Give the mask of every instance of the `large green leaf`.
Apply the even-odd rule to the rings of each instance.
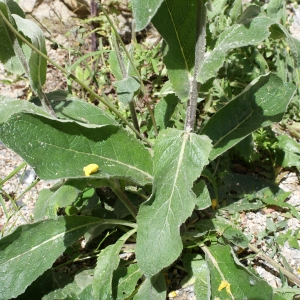
[[[49,116],[43,109],[27,101],[14,99],[7,98],[4,98],[0,99],[0,123],[4,123],[8,121],[11,116],[19,112],[25,111],[42,115]]]
[[[286,4],[284,0],[270,0],[267,7],[267,13],[270,17],[278,22],[283,18],[285,14],[285,10],[284,8]]]
[[[117,89],[118,100],[122,103],[125,104],[127,104],[133,100],[134,93],[139,89],[140,85],[139,81],[134,77],[128,77],[121,80],[113,82],[114,85]]]
[[[275,122],[279,122],[282,118],[287,106],[295,91],[296,87],[290,83],[284,83],[277,75],[271,74],[267,74],[256,79],[251,83],[247,87],[243,92],[221,109],[210,119],[201,132],[201,134],[207,135],[213,141],[213,149],[210,154],[210,159],[212,160],[236,144],[252,132],[261,127],[267,126]]]
[[[110,125],[97,126],[99,125],[82,124],[72,121],[56,120],[39,115],[24,113],[20,113],[12,116],[6,123],[0,125],[0,138],[6,145],[17,153],[34,168],[39,177],[43,179],[77,178],[84,177],[83,168],[90,164],[98,164],[99,170],[90,176],[96,178],[123,178],[137,183],[143,185],[152,182],[152,161],[149,151],[137,140],[126,131],[118,126]]]
[[[156,14],[152,20],[153,24],[168,44],[168,51],[164,59],[164,62],[168,70],[168,75],[176,94],[182,101],[187,101],[190,90],[190,80],[194,66],[196,37],[196,20],[198,0],[192,0],[178,1],[176,0],[165,0],[161,5]]]
[[[134,17],[136,24],[136,31],[139,31],[145,28],[151,20],[157,11],[157,10],[163,1],[164,0],[132,0],[132,6]]]
[[[87,286],[91,285],[94,278],[93,277],[93,271],[92,269],[82,270],[81,272],[76,274],[71,283],[63,285],[61,284],[60,283],[60,287],[47,294],[43,297],[40,299],[44,300],[63,299],[74,300],[81,299],[79,300],[84,300],[84,299],[78,296]],[[59,279],[54,278],[57,280]]]
[[[258,300],[273,299],[273,292],[272,287],[268,285],[268,283],[251,273],[242,265],[238,261],[233,255],[234,255],[231,251],[229,246],[215,245],[205,249],[206,259],[210,273],[211,297],[213,299],[253,299]],[[227,291],[225,287],[220,290],[221,282],[227,282]]]
[[[20,74],[25,72],[28,77],[29,77],[30,83],[34,91],[37,91],[41,89],[46,80],[46,72],[47,62],[45,58],[43,58],[24,43],[18,40],[15,35],[2,19],[0,21],[0,37],[3,42],[1,45],[6,45],[0,51],[0,59],[8,70],[14,73]],[[0,10],[10,22],[15,29],[25,37],[38,49],[46,55],[45,39],[42,30],[32,21],[24,19],[24,14],[16,4],[12,5],[10,1],[0,1]]]
[[[136,253],[139,266],[147,277],[151,277],[159,272],[163,268],[168,266],[179,256],[182,249],[182,242],[180,237],[179,228],[182,223],[191,215],[197,201],[195,194],[192,191],[193,182],[199,177],[203,168],[208,162],[208,156],[211,149],[211,142],[206,136],[202,136],[173,129],[168,129],[161,132],[158,137],[154,147],[154,172],[153,193],[149,200],[141,205],[137,218],[138,226],[137,242]]]
[[[146,278],[145,280],[139,288],[139,289],[133,300],[165,300],[166,298],[166,287],[164,275],[161,271],[160,273],[150,278]]]
[[[33,90],[36,91],[42,88],[46,80],[46,75],[47,63],[46,59],[42,57],[34,51],[27,45],[24,42],[21,46],[24,53],[28,61],[27,62],[29,66],[30,77],[29,79]],[[23,33],[24,36],[29,39],[32,45],[43,53],[46,54],[45,38],[43,33],[41,29],[33,21],[27,20],[17,15],[13,15],[15,22],[19,32]]]
[[[100,219],[92,217],[73,216],[71,217],[60,217],[56,220],[47,220],[31,224],[18,227],[13,233],[0,240],[0,291],[1,299],[10,299],[17,296],[25,291],[25,288],[48,269],[51,267],[54,262],[63,252],[66,248],[71,245],[85,233],[88,229],[106,222]]]
[[[73,120],[79,122],[91,124],[104,125],[110,124],[111,125],[118,125],[119,123],[113,119],[109,112],[99,108],[96,106],[85,101],[70,95],[67,91],[59,90],[52,92],[46,94],[47,97],[57,117],[61,119],[68,119]],[[30,101],[39,106],[41,106],[41,102],[38,98],[34,98]],[[29,103],[24,101],[19,101],[22,102]],[[1,111],[1,105],[0,107],[0,113]]]
[[[26,289],[25,293],[20,295],[15,299],[19,300],[40,299],[46,300],[44,299],[53,291],[63,289],[66,285],[72,284],[73,278],[69,276],[65,273],[59,272],[49,269],[40,276]],[[53,296],[52,299],[56,299]],[[48,295],[45,297],[43,296]]]
[[[286,135],[281,135],[277,137],[278,143],[278,147],[279,149],[277,151],[276,160],[278,164],[279,165],[283,167],[295,167],[299,168],[300,166],[300,144],[290,137]]]
[[[119,300],[123,300],[128,298],[133,292],[136,286],[137,282],[142,276],[143,274],[139,268],[137,264],[132,264],[127,267],[119,267],[114,273],[112,285],[112,293],[113,299]]]
[[[238,23],[233,25],[222,33],[219,37],[215,47],[212,52],[208,53],[207,54],[201,67],[197,78],[199,82],[204,83],[208,80],[216,75],[218,71],[222,66],[225,60],[227,54],[230,50],[250,45],[257,45],[267,38],[270,34],[269,28],[275,21],[262,14],[258,6],[250,6],[245,11]]]
[[[23,74],[24,70],[20,62],[16,56],[14,52],[13,43],[14,37],[10,30],[0,17],[0,38],[1,42],[0,53],[0,60],[4,65],[7,70],[13,73],[18,74]],[[6,18],[13,22],[11,15],[11,13],[17,15],[24,18],[25,16],[22,10],[16,2],[12,0],[0,0],[0,11],[4,14]]]
[[[195,293],[198,299],[209,299],[208,292],[209,294],[209,272],[208,267],[205,260],[201,255],[197,254],[188,253],[183,256],[183,264],[188,273],[187,277],[180,284],[185,286],[193,284]]]
[[[169,94],[162,98],[156,106],[155,104],[154,114],[157,127],[161,130],[165,129],[168,127],[172,127],[172,126],[174,122],[171,121],[171,118],[179,101],[178,97],[177,96],[173,94]]]
[[[119,253],[123,245],[130,236],[135,232],[135,228],[134,230],[129,231],[125,234],[114,244],[109,246],[102,250],[99,256],[98,255],[97,265],[94,271],[94,279],[92,284],[93,290],[93,299],[109,300],[112,299],[112,283],[113,273],[117,268],[120,260]]]
[[[34,214],[34,218],[36,222],[42,219],[46,216],[49,218],[57,218],[57,210],[62,207],[65,207],[72,204],[78,197],[82,191],[86,184],[85,180],[74,180],[68,179],[65,183],[57,188],[52,187],[51,189],[44,189],[40,191],[37,201],[35,205]]]

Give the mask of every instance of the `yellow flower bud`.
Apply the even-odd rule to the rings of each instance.
[[[224,280],[222,280],[220,285],[218,289],[218,291],[220,291],[225,288],[227,293],[231,295],[230,284],[229,285],[228,281]]]
[[[89,165],[83,168],[83,170],[85,174],[85,176],[91,176],[89,175],[98,171],[99,167],[97,164],[89,164]]]
[[[211,202],[211,206],[213,210],[216,210],[218,205],[218,203],[216,199],[212,199]]]

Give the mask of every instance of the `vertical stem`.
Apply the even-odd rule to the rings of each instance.
[[[128,72],[126,68],[123,60],[122,55],[120,51],[118,43],[114,34],[116,33],[113,33],[112,36],[112,43],[115,50],[119,66],[120,67],[123,78],[127,78],[128,76]],[[133,98],[129,103],[129,107],[133,125],[135,129],[139,132],[140,132],[140,130],[136,113],[135,105],[134,100]]]
[[[92,52],[95,52],[98,46],[97,38],[96,36],[96,32],[94,32],[94,30],[96,27],[96,26],[95,22],[92,22],[91,25],[93,31],[91,37],[91,44]],[[90,14],[93,19],[97,14],[97,3],[96,5],[95,0],[91,0],[90,5]]]
[[[133,217],[136,219],[137,214],[137,210],[135,207],[127,197],[125,193],[124,193],[120,187],[118,182],[115,180],[114,180],[110,182],[110,186],[113,191],[119,198],[126,207]]]
[[[132,99],[129,103],[129,107],[132,120],[133,125],[135,129],[139,132],[140,132],[140,128],[138,122],[135,106],[134,99]]]
[[[144,100],[144,101],[148,109],[152,122],[152,123],[154,130],[155,136],[159,135],[158,134],[158,131],[156,122],[153,110],[151,106],[151,105],[148,100],[148,96],[146,97],[145,95]]]
[[[187,106],[187,111],[185,125],[185,131],[189,132],[194,130],[196,115],[197,102],[200,85],[197,81],[197,78],[201,64],[204,58],[206,43],[206,8],[205,4],[206,0],[198,0],[197,7],[197,16],[196,35],[195,58],[195,64],[193,77],[191,81],[191,85],[189,98]]]
[[[144,95],[145,93],[145,88],[143,82],[143,81],[139,72],[137,69],[131,56],[123,42],[115,27],[113,23],[107,14],[99,0],[97,0],[98,4],[99,4],[100,8],[104,14],[111,26],[116,35],[116,37],[120,43],[133,68],[134,69],[139,80],[141,85],[141,90]]]

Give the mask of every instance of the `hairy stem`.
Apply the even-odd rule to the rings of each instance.
[[[197,81],[197,77],[199,72],[200,66],[204,58],[206,43],[206,8],[205,4],[206,0],[197,0],[197,17],[196,34],[195,59],[195,64],[193,77],[191,80],[190,94],[187,106],[187,111],[185,125],[185,131],[189,132],[194,130],[196,115],[197,102],[200,85]]]

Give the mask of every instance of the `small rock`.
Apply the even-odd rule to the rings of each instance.
[[[36,7],[42,3],[44,1],[42,0],[20,0],[18,4],[19,4],[19,5],[22,9],[25,12],[29,12],[31,13],[35,7]]]

